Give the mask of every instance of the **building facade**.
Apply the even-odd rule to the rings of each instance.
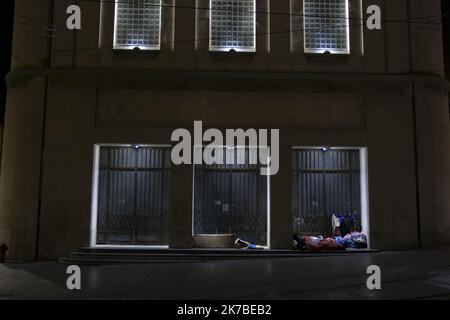
[[[0,241],[9,245],[10,260],[54,259],[80,247],[136,245],[193,248],[195,235],[233,234],[272,249],[291,249],[293,233],[313,234],[329,232],[332,214],[355,215],[357,228],[368,235],[372,249],[398,250],[450,244],[450,141],[447,84],[444,78],[443,55],[440,1],[404,0],[398,1],[376,0],[192,0],[134,1],[16,0],[15,19],[25,19],[32,27],[14,30],[12,70],[7,78],[8,91],[0,185]],[[263,178],[255,165],[174,165],[170,160],[171,134],[180,127],[194,132],[194,121],[202,121],[204,128],[279,130],[279,173]],[[366,27],[367,9],[372,4],[382,8],[382,30],[370,30]],[[81,8],[81,30],[68,30],[66,8],[75,4]]]

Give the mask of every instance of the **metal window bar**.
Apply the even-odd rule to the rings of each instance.
[[[335,54],[347,54],[350,52],[349,43],[349,13],[348,0],[304,0],[304,47],[306,53],[323,53],[327,52]]]
[[[115,19],[114,49],[130,49],[159,50],[161,41],[161,0],[116,0]]]
[[[129,147],[100,147],[100,165],[99,170],[97,244],[118,245],[168,245],[168,234],[167,230],[170,159],[170,148],[141,147],[137,148]]]
[[[228,51],[232,50],[239,51],[254,52],[256,48],[256,5],[255,0],[210,0],[210,44],[209,46],[211,51]]]
[[[331,215],[352,215],[356,220],[356,229],[361,227],[360,171],[359,150],[338,150],[298,149],[293,152],[294,183],[293,188],[293,208],[294,232],[300,234],[331,235]]]
[[[267,177],[260,174],[260,166],[250,164],[248,150],[245,154],[245,164],[228,164],[196,165],[194,176],[194,234],[234,234],[238,237],[259,245],[267,246]],[[238,152],[234,154],[235,163],[237,163]],[[226,152],[224,148],[223,157],[226,158]]]

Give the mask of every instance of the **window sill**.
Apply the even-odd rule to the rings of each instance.
[[[150,49],[135,49],[117,48],[113,48],[113,52],[118,54],[131,55],[141,55],[158,54],[162,51],[161,50],[160,48]]]
[[[211,51],[211,50],[208,52],[211,59],[217,62],[224,63],[235,63],[240,66],[240,63],[248,63],[255,59],[256,53],[256,51],[241,51],[237,52],[219,51]]]
[[[209,53],[211,54],[224,55],[251,55],[256,54],[256,50],[244,50],[240,49],[236,50],[232,49],[209,49]]]
[[[325,62],[344,62],[348,61],[351,55],[350,53],[310,53],[304,52],[305,56],[307,60]]]

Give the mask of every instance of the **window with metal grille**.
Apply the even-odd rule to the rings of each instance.
[[[97,236],[97,244],[116,245],[168,245],[168,231],[167,231],[170,157],[170,148],[153,147],[101,146],[99,157],[98,180]]]
[[[361,231],[361,189],[360,150],[332,149],[323,150],[319,149],[295,149],[293,157],[294,178],[293,193],[293,208],[294,232],[300,234],[331,235],[332,229],[331,219],[332,215],[350,217],[354,222],[353,231]]]
[[[116,0],[115,19],[114,49],[133,49],[137,48],[147,50],[160,50],[161,28],[161,0]]]
[[[347,54],[350,52],[349,43],[349,15],[348,0],[304,0],[304,45],[306,53],[324,53],[328,52],[334,54]]]
[[[267,190],[268,186],[267,177],[260,174],[261,166],[251,164],[249,150],[236,150],[232,151],[224,149],[222,155],[224,164],[195,165],[194,186],[194,234],[232,234],[236,237],[263,246],[268,245]],[[225,164],[232,159],[233,164]],[[244,164],[238,164],[241,159]]]
[[[210,51],[229,51],[231,50],[247,52],[254,52],[256,45],[256,15],[255,11],[256,7],[255,0],[210,0]]]

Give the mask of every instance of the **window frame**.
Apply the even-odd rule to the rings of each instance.
[[[222,46],[213,46],[212,43],[212,1],[214,0],[209,0],[209,52],[229,52],[233,51],[236,52],[251,53],[255,53],[257,47],[256,40],[257,42],[256,33],[257,25],[256,16],[257,2],[256,0],[252,0],[254,4],[253,21],[253,48],[245,47]]]
[[[168,249],[169,245],[162,244],[160,245],[139,245],[109,244],[99,244],[97,240],[98,232],[99,198],[100,180],[99,182],[101,166],[100,163],[101,149],[111,147],[120,147],[131,148],[137,145],[122,143],[95,143],[93,146],[93,159],[92,176],[91,199],[91,208],[90,231],[90,237],[89,246],[92,248],[114,248],[137,247],[161,249]],[[160,144],[138,144],[139,147],[162,148],[171,149],[172,145]],[[168,236],[170,237],[170,231],[167,229]],[[171,168],[168,168],[170,177],[170,172]],[[170,205],[170,199],[169,201],[169,207]]]
[[[345,14],[346,26],[346,49],[331,49],[323,48],[325,49],[317,48],[307,48],[306,41],[307,41],[306,30],[306,24],[305,19],[306,17],[305,12],[306,12],[305,8],[305,4],[307,0],[302,0],[303,20],[303,36],[304,54],[322,54],[329,53],[333,55],[350,55],[351,51],[350,34],[350,29],[351,31],[349,20],[350,22],[350,3],[349,5],[350,0],[345,0],[345,10],[346,16]]]
[[[125,0],[115,0],[114,5],[115,5],[114,12],[114,25],[113,46],[113,50],[122,50],[131,51],[139,49],[139,51],[161,51],[162,27],[162,11],[163,5],[162,0],[159,0],[160,11],[159,12],[159,31],[158,44],[152,45],[129,45],[131,46],[119,45],[117,43],[118,25],[117,21],[118,15],[118,3]]]
[[[360,197],[361,205],[360,209],[361,227],[367,238],[367,249],[373,249],[371,242],[371,225],[370,220],[371,214],[369,193],[370,195],[369,180],[370,180],[369,173],[369,162],[368,158],[369,148],[366,146],[338,146],[338,145],[331,147],[309,145],[294,145],[291,149],[293,153],[297,150],[321,150],[325,149],[330,150],[359,150],[360,189]],[[296,169],[294,163],[291,169],[292,180],[295,184],[295,175]],[[292,204],[295,200],[294,194],[295,190],[293,187],[291,199]],[[292,205],[292,214],[295,214],[294,204]]]

